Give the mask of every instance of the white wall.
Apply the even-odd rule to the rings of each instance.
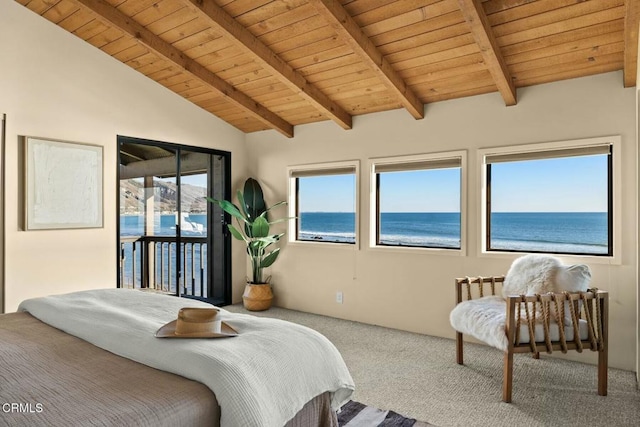
[[[14,311],[23,299],[42,295],[102,287],[114,287],[116,283],[116,233],[117,161],[116,134],[232,151],[233,185],[246,177],[246,152],[244,134],[62,29],[35,14],[13,0],[0,0],[0,113],[5,112],[8,118],[6,164],[6,312]],[[19,135],[26,135],[104,145],[104,229],[78,230],[22,231],[20,227],[19,163],[18,140]],[[244,262],[234,262],[233,275],[235,299],[239,300],[245,275]],[[235,259],[243,259],[243,247],[234,244]]]
[[[400,110],[355,117],[353,130],[345,131],[333,123],[325,122],[296,127],[294,140],[287,140],[274,133],[248,134],[247,139],[252,169],[268,190],[266,196],[271,203],[287,197],[286,166],[356,159],[361,161],[360,202],[361,249],[338,248],[334,245],[289,243],[283,250],[281,258],[272,268],[276,304],[280,306],[433,335],[453,338],[454,333],[449,324],[448,315],[454,304],[453,279],[459,276],[505,274],[515,255],[479,256],[477,250],[480,235],[477,154],[478,148],[617,135],[622,138],[622,265],[610,265],[586,260],[593,269],[593,285],[610,291],[610,366],[632,370],[636,368],[636,315],[637,211],[638,187],[636,178],[637,156],[635,133],[635,89],[623,89],[621,72],[600,75],[518,90],[518,106],[506,107],[497,93],[426,105],[426,119],[415,121],[405,110]],[[369,249],[369,189],[367,162],[368,158],[445,151],[468,149],[467,256],[435,254],[423,251],[408,251]],[[344,304],[335,303],[335,292],[344,291]],[[578,354],[577,359],[593,362],[595,355],[589,354],[586,359]]]

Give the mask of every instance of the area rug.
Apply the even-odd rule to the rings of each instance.
[[[348,401],[338,412],[338,422],[340,427],[416,427],[433,426],[431,424],[413,419],[407,418],[395,412],[388,410],[383,410],[368,406],[358,402],[352,401]]]

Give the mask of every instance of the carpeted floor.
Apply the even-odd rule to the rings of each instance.
[[[392,410],[405,416],[443,427],[448,426],[635,426],[640,425],[640,393],[637,389],[634,372],[609,369],[608,397],[596,395],[596,366],[542,356],[540,360],[535,360],[529,355],[515,355],[513,404],[501,403],[502,367],[502,352],[482,345],[465,344],[465,366],[455,364],[455,341],[395,330],[274,307],[268,311],[257,313],[245,311],[241,305],[224,307],[231,311],[284,319],[310,327],[320,332],[333,342],[342,354],[357,385],[351,399],[378,408]]]

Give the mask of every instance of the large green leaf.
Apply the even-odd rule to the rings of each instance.
[[[286,201],[282,201],[280,202],[279,202],[266,209],[265,208],[265,212],[269,212],[272,209],[282,205],[286,205],[287,203]]]
[[[239,240],[247,241],[245,237],[231,224],[227,224],[227,226],[233,237],[234,237]]]
[[[253,220],[266,211],[266,207],[262,189],[259,183],[254,178],[249,178],[245,181],[244,188],[244,201],[249,219]]]
[[[269,224],[267,220],[262,216],[258,216],[253,223],[251,231],[251,236],[255,238],[261,238],[269,236]]]
[[[270,226],[271,225],[279,223],[288,221],[294,219],[296,219],[296,217],[287,217],[279,219],[269,222]]]
[[[239,203],[240,210],[241,210],[245,217],[249,218],[249,215],[247,211],[245,202],[244,197],[242,192],[238,190],[237,192],[237,196]]]
[[[240,207],[241,210],[246,219],[244,226],[245,235],[250,238],[253,237],[251,228],[253,220],[247,209],[243,193],[238,190],[237,193],[237,197],[239,201]]]
[[[207,200],[218,205],[227,213],[231,215],[241,221],[246,223],[247,221],[243,214],[240,211],[234,204],[226,200],[219,200],[208,197],[207,196]]]
[[[279,254],[280,248],[276,248],[262,259],[262,261],[260,265],[261,268],[265,268],[270,266],[274,263],[277,258]]]

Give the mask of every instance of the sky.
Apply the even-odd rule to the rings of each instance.
[[[300,212],[355,212],[355,175],[351,174],[345,174],[341,175],[330,175],[314,177],[299,178],[299,205],[298,207]]]
[[[607,156],[600,155],[492,164],[492,212],[607,212]],[[381,212],[460,212],[460,172],[459,168],[420,171],[384,173],[381,178]],[[305,212],[354,212],[354,196],[355,178],[352,174],[300,178],[300,211]],[[366,181],[362,188],[368,188]]]
[[[460,208],[460,173],[459,168],[421,171],[384,173],[381,179],[381,185],[382,191],[381,204],[383,212],[459,212]],[[354,212],[354,196],[355,180],[354,175],[331,175],[305,178],[300,178],[299,185],[299,207],[301,212]]]
[[[607,155],[599,155],[492,164],[492,212],[607,212]],[[381,212],[460,212],[460,168],[418,171],[384,173],[381,177]],[[300,178],[300,212],[355,212],[355,176],[346,174]],[[182,184],[205,186],[205,173],[181,177]],[[366,181],[362,188],[368,188]]]
[[[492,211],[497,212],[607,212],[607,155],[598,155],[520,162],[501,163],[492,165]]]

